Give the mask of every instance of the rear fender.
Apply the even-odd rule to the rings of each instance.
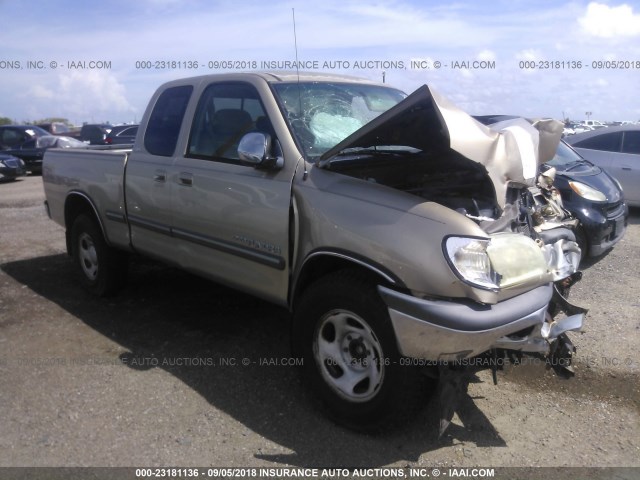
[[[64,212],[65,218],[65,231],[67,253],[71,254],[70,236],[71,228],[76,218],[81,214],[88,214],[96,220],[103,236],[108,245],[110,245],[103,222],[98,212],[97,208],[89,196],[82,192],[78,191],[70,191],[66,199]]]

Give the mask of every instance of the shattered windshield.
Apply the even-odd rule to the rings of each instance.
[[[302,82],[304,83],[278,83],[273,86],[294,132],[308,159],[314,160],[366,124],[404,99],[406,95],[398,90],[381,86],[353,83]]]

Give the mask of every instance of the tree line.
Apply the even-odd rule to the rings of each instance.
[[[59,117],[49,117],[51,118],[46,118],[38,120],[22,122],[22,124],[29,125],[36,125],[46,123],[51,123],[56,122],[63,123],[69,126],[69,127],[73,126],[68,119]],[[14,124],[15,122],[11,119],[7,117],[0,117],[0,125],[5,125]]]

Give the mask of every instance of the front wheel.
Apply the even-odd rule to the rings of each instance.
[[[387,427],[415,411],[417,394],[422,383],[414,368],[403,364],[386,306],[379,297],[375,284],[357,272],[340,271],[319,280],[305,291],[295,308],[293,335],[294,349],[303,357],[303,380],[307,383],[333,419],[347,427],[369,431]]]
[[[98,225],[94,219],[82,213],[73,222],[71,230],[71,251],[79,278],[84,287],[92,293],[101,296],[110,296],[117,292],[125,281],[127,270],[127,255],[108,246]]]

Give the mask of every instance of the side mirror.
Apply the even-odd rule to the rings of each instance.
[[[240,141],[238,147],[238,156],[241,162],[258,168],[277,169],[281,169],[284,165],[284,160],[282,156],[271,156],[271,135],[261,132],[251,132],[244,135]]]

